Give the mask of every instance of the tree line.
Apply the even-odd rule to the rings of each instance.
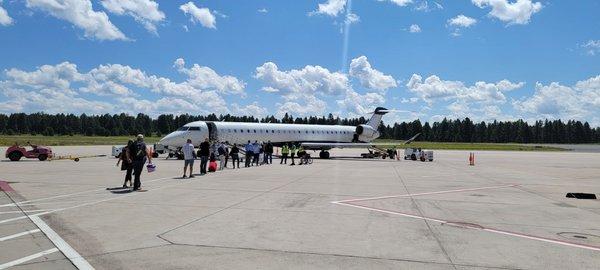
[[[193,116],[186,114],[180,115],[164,114],[154,118],[141,113],[134,116],[122,113],[120,114],[88,115],[32,113],[34,114],[15,113],[8,115],[0,114],[0,135],[39,134],[48,136],[59,135],[115,136],[131,136],[141,133],[147,136],[163,136],[192,121],[223,121],[303,124],[336,125],[348,125],[355,126],[364,123],[368,120],[363,117],[357,118],[344,118],[334,117],[331,113],[327,116],[294,117],[286,114],[281,118],[271,116],[260,118],[248,116],[218,115],[214,114]],[[422,134],[417,140],[424,141],[447,142],[544,143],[600,143],[600,127],[592,128],[589,123],[572,120],[565,121],[559,120],[541,120],[531,124],[522,120],[510,121],[474,122],[468,118],[462,119],[444,119],[442,121],[424,124],[419,120],[390,124],[381,123],[378,129],[383,139],[407,139],[418,133]]]

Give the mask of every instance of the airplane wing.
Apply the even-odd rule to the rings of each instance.
[[[383,146],[396,146],[405,144],[409,144],[417,138],[421,134],[419,133],[411,138],[401,143],[378,143],[374,142],[366,143],[319,143],[305,142],[301,143],[301,146],[308,149],[320,149],[343,148],[375,148]]]

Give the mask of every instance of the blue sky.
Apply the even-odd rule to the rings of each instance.
[[[470,117],[476,120],[504,120],[522,118],[529,121],[545,118],[580,119],[600,126],[600,1],[466,0],[458,1],[389,0],[247,1],[219,0],[173,1],[125,0],[0,0],[0,113],[45,111],[51,113],[180,113],[204,114],[210,112],[255,115],[291,113],[295,116],[333,114],[344,116],[362,115],[381,105],[399,110],[388,117],[388,121],[421,119],[427,121],[448,117]]]

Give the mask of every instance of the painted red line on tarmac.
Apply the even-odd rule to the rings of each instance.
[[[579,248],[597,251],[600,251],[600,246],[596,246],[572,242],[556,239],[532,235],[510,231],[480,226],[482,227],[472,226],[460,226],[464,228],[484,231],[499,234],[522,238],[544,242]],[[407,217],[416,219],[425,220],[436,222],[442,224],[448,224],[450,225],[458,223],[456,221],[452,221],[440,219],[413,214],[395,211],[388,210],[379,208],[360,205],[347,202],[333,202],[336,204],[345,205],[357,208],[369,210],[379,212]]]
[[[6,192],[11,192],[15,190],[13,189],[12,189],[10,185],[5,181],[0,180],[0,190],[2,190]]]
[[[376,197],[365,198],[353,199],[338,201],[332,203],[342,203],[355,202],[364,201],[377,200],[393,198],[411,197],[418,196],[430,195],[441,194],[473,191],[491,189],[497,189],[502,188],[515,187],[520,186],[517,184],[513,184],[509,185],[495,186],[486,187],[472,188],[440,191],[410,194],[396,195]]]

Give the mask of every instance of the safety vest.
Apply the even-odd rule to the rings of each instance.
[[[287,154],[289,153],[289,149],[287,145],[284,145],[282,148],[282,154]]]
[[[291,154],[294,154],[295,155],[297,150],[295,145],[291,147]]]

